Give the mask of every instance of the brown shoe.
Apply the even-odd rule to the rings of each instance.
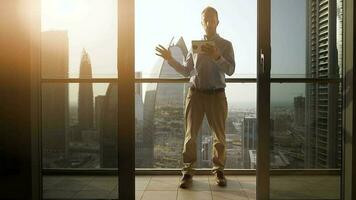
[[[225,177],[223,172],[222,171],[218,171],[215,173],[215,177],[216,183],[217,185],[223,187],[227,185],[227,181]]]
[[[180,188],[184,188],[183,189],[191,187],[193,181],[192,176],[193,175],[187,174],[183,174],[183,175],[180,181]]]

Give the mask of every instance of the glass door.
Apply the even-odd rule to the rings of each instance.
[[[257,91],[258,97],[257,109],[259,119],[258,128],[259,143],[257,175],[257,199],[341,199],[341,193],[342,141],[342,78],[343,69],[342,62],[343,4],[342,0],[268,0],[259,2],[259,36],[260,64],[258,68]]]
[[[117,69],[118,27],[118,0],[103,1],[97,0],[89,1],[83,0],[73,1],[51,0],[41,0],[41,31],[40,36],[41,50],[40,105],[41,125],[41,167],[42,199],[118,199],[118,159],[117,155],[118,143],[117,137],[118,123],[118,100],[117,85],[118,73]]]

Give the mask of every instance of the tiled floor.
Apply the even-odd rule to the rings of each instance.
[[[214,176],[194,176],[194,180],[192,188],[188,189],[180,189],[178,186],[180,176],[136,176],[136,199],[145,200],[181,200],[185,199],[190,200],[249,200],[256,198],[256,181],[255,176],[227,176],[228,183],[227,187],[219,187],[215,185]],[[118,199],[117,190],[117,177],[109,176],[45,176],[43,180],[43,195],[44,199]],[[278,199],[338,199],[339,189],[339,180],[337,176],[279,176],[271,178],[271,197]]]

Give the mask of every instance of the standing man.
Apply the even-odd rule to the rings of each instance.
[[[180,183],[180,188],[187,188],[191,186],[193,174],[193,165],[196,161],[196,139],[205,114],[209,124],[214,134],[213,149],[213,172],[216,179],[216,183],[220,186],[226,186],[226,179],[224,175],[224,169],[226,157],[225,124],[228,108],[225,93],[225,74],[230,76],[234,73],[235,69],[234,53],[232,45],[229,41],[224,39],[217,34],[216,30],[219,23],[217,10],[212,7],[206,7],[201,14],[201,23],[205,32],[204,39],[215,42],[214,46],[207,44],[202,46],[203,53],[194,55],[191,51],[187,56],[186,61],[183,66],[173,58],[169,50],[160,45],[156,48],[156,55],[160,56],[167,61],[169,65],[173,67],[179,73],[186,77],[190,76],[190,87],[189,92],[186,98],[185,117],[185,137],[183,153],[183,160],[184,166],[182,170],[182,177]]]

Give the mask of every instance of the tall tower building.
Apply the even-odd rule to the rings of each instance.
[[[341,116],[340,112],[341,104],[340,97],[341,87],[337,84],[317,83],[319,84],[306,84],[306,112],[305,151],[305,168],[332,168],[340,166],[341,156]],[[337,34],[337,6],[342,1],[326,0],[310,0],[307,4],[307,51],[306,75],[310,78],[336,78],[340,77],[340,72],[341,66],[338,65]]]
[[[250,153],[248,152],[251,150],[256,150],[257,144],[257,120],[255,116],[251,116],[249,117],[245,117],[243,121],[242,143],[242,157],[244,168],[249,169],[251,165]]]
[[[110,83],[106,92],[105,96],[103,100],[102,109],[100,117],[100,131],[99,129],[100,134],[99,139],[100,137],[100,167],[105,168],[118,168],[117,151],[117,142],[118,120],[118,108],[117,104],[118,100],[118,89],[116,83]]]
[[[54,160],[62,157],[66,157],[67,151],[69,124],[68,109],[69,109],[68,102],[68,84],[62,83],[50,83],[42,85],[42,131],[43,153],[44,160],[42,164],[46,167],[61,167],[54,164]],[[68,78],[68,35],[66,31],[46,31],[41,33],[41,66],[42,78]]]
[[[144,125],[142,136],[144,142],[136,145],[136,152],[141,152],[145,154],[137,154],[137,156],[142,158],[140,162],[140,167],[161,167],[165,168],[169,167],[174,168],[180,165],[181,159],[182,143],[184,135],[184,110],[186,90],[186,85],[181,83],[152,83],[147,86],[145,97],[144,106],[143,127]],[[171,67],[167,62],[160,59],[154,67],[152,74],[154,78],[178,78],[182,76]],[[177,43],[169,47],[173,57],[179,62],[183,63],[185,59],[187,51],[183,38],[180,38]]]
[[[97,124],[98,124],[100,147],[100,167],[105,168],[118,168],[117,151],[117,146],[118,122],[118,104],[118,88],[116,83],[110,83],[106,92],[105,96],[97,96],[96,98],[98,109],[100,106],[100,114],[98,111]],[[135,167],[152,167],[142,162],[142,160],[146,161],[147,160],[151,162],[150,156],[152,156],[153,152],[153,148],[146,149],[144,145],[147,142],[144,134],[143,129],[143,105],[142,98],[140,95],[140,87],[136,85],[135,102],[135,122],[136,144],[136,163],[138,163]],[[137,76],[141,76],[138,72]]]
[[[148,164],[147,159],[151,158],[152,154],[150,149],[144,148],[143,144],[151,141],[146,141],[147,137],[143,137],[147,135],[145,135],[143,123],[144,109],[143,99],[142,92],[142,83],[136,83],[135,86],[135,143],[136,159],[135,164],[136,162],[136,167],[152,167],[152,165]],[[142,72],[136,72],[135,75],[136,78],[142,78]],[[152,145],[148,145],[146,146],[150,146]]]
[[[305,125],[305,97],[301,96],[296,96],[298,97],[294,97],[294,120],[295,126],[302,127]]]
[[[105,95],[99,95],[95,97],[95,129],[99,131],[100,131],[102,127],[102,126],[101,122],[102,123],[101,119],[103,111],[103,108],[105,100]]]
[[[78,127],[79,131],[87,130],[95,128],[94,127],[94,113],[93,92],[93,88],[92,83],[79,83],[78,105]],[[90,58],[88,54],[85,49],[83,49],[80,66],[80,78],[92,78],[92,70],[91,65]],[[80,140],[80,135],[79,138],[76,138]]]

